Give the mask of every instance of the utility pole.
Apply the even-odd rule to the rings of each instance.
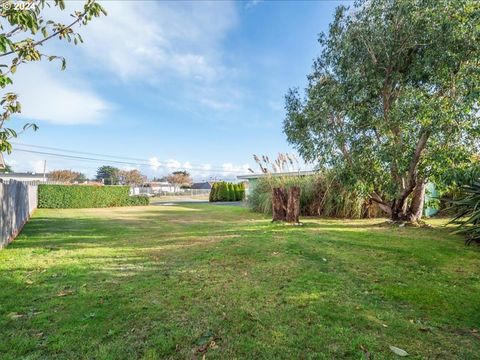
[[[46,160],[44,160],[43,176],[43,181],[46,182]]]

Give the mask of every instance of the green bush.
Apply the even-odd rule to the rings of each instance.
[[[217,187],[217,183],[213,183],[209,194],[209,202],[213,202],[217,201],[216,198]]]
[[[229,197],[228,187],[226,182],[221,182],[219,186],[218,202],[219,201],[228,201]]]
[[[245,185],[244,183],[240,183],[238,184],[237,185],[239,190],[238,199],[239,201],[243,201],[245,198]]]
[[[239,201],[240,199],[240,192],[239,185],[237,184],[233,184],[234,197],[235,201]]]
[[[210,202],[222,201],[223,202],[233,201],[237,201],[237,185],[232,183],[222,182],[218,182],[213,184],[210,192],[209,199]]]
[[[227,184],[228,190],[228,201],[236,201],[236,196],[235,191],[234,184],[230,183]]]
[[[98,208],[107,207],[130,206],[139,206],[148,205],[149,201],[147,197],[139,196],[129,196],[129,186],[92,186],[70,185],[50,185],[42,184],[38,186],[38,208]]]
[[[133,196],[129,196],[128,200],[127,198],[126,206],[145,206],[149,205],[149,198],[145,196],[140,195],[137,195]]]

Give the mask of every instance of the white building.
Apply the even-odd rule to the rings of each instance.
[[[46,182],[47,178],[46,174],[40,173],[20,173],[10,172],[6,172],[4,173],[0,173],[0,178],[3,182],[7,182],[13,180],[25,182]]]

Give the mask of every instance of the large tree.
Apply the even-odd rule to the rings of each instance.
[[[96,179],[102,181],[106,185],[118,185],[120,180],[119,176],[120,170],[118,168],[106,165],[99,167],[97,171]]]
[[[88,0],[84,2],[83,6],[70,14],[72,19],[70,23],[64,24],[52,20],[57,17],[56,12],[65,10],[65,0],[48,1],[44,0],[30,0],[18,1],[0,0],[0,16],[2,20],[0,24],[0,70],[0,87],[2,91],[0,102],[0,152],[10,153],[12,149],[10,139],[16,136],[21,132],[29,128],[38,129],[35,124],[28,123],[20,127],[13,127],[7,124],[13,114],[21,112],[21,105],[17,94],[8,91],[7,88],[13,84],[13,77],[19,66],[26,63],[46,59],[50,61],[57,60],[61,61],[61,69],[65,69],[66,63],[65,58],[55,55],[42,53],[42,46],[48,41],[55,38],[76,43],[83,42],[82,37],[75,31],[76,27],[87,24],[94,18],[107,13],[95,0]]]
[[[190,174],[186,171],[175,171],[171,174],[167,176],[167,181],[175,186],[175,188],[179,187],[183,185],[191,185],[193,181],[192,180]]]
[[[146,180],[146,176],[142,174],[139,170],[134,169],[132,170],[120,170],[119,175],[119,182],[124,185],[131,185],[129,186],[142,185]]]
[[[68,170],[55,170],[51,171],[48,175],[48,179],[53,181],[65,183],[82,182],[86,180],[86,178],[84,174],[83,173],[70,170],[66,169]]]
[[[480,63],[480,3],[474,0],[427,0],[423,1],[401,0],[373,0],[357,2],[351,10],[342,6],[338,8],[328,34],[322,34],[319,39],[322,49],[320,56],[315,60],[304,98],[294,89],[287,94],[284,130],[289,140],[306,160],[318,162],[319,166],[336,167],[350,179],[362,184],[376,202],[396,220],[417,221],[421,216],[426,180],[438,177],[450,167],[461,166],[472,161],[472,154],[479,151],[480,124],[479,119]]]

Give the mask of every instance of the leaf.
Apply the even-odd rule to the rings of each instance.
[[[57,295],[57,297],[64,297],[70,295],[71,295],[75,292],[72,290],[62,290],[64,291],[60,291]]]
[[[403,357],[405,357],[409,355],[406,351],[400,348],[393,346],[389,346],[390,350],[396,354],[397,355]]]
[[[14,312],[10,313],[9,312],[8,317],[13,320],[14,320],[24,317],[24,314],[21,314]]]

